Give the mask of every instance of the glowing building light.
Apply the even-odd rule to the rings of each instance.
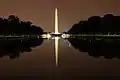
[[[44,34],[43,33],[42,38],[47,38],[47,39],[51,38],[51,35],[49,34]]]
[[[52,37],[51,36],[50,34],[47,34],[47,37],[48,39]]]
[[[58,10],[59,9],[55,8],[55,34],[59,34],[58,29]]]

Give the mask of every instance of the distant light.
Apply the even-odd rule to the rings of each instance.
[[[41,37],[37,36],[38,39]]]
[[[68,34],[62,34],[62,38],[69,38],[71,36]]]
[[[51,36],[50,34],[47,34],[47,37],[48,39],[52,37]]]
[[[55,32],[54,34],[61,34],[59,32]]]
[[[62,38],[66,38],[66,35],[64,34],[62,34]]]
[[[42,38],[49,38],[47,39],[51,38],[51,35],[49,34],[44,34],[43,33]]]

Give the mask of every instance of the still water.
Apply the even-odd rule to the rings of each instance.
[[[24,51],[23,50],[23,54],[21,50],[19,57],[12,59],[11,59],[7,56],[11,54],[7,54],[1,57],[0,58],[0,76],[40,76],[41,78],[45,78],[51,80],[56,80],[61,79],[59,80],[67,79],[71,79],[76,77],[78,78],[81,76],[120,76],[120,59],[119,59],[115,57],[111,59],[107,59],[102,56],[97,58],[94,57],[89,55],[88,52],[84,52],[77,49],[72,46],[67,40],[61,39],[59,40],[58,51],[58,66],[56,66],[55,49],[55,40],[49,39],[51,40],[46,39],[40,44],[42,45],[32,47],[32,50]],[[4,47],[8,50],[9,47]],[[6,52],[1,48],[3,51],[0,52]],[[14,53],[17,53],[17,49],[16,52]],[[8,44],[7,42],[6,46]],[[25,47],[24,49],[26,49]]]

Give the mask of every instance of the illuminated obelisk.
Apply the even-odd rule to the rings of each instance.
[[[58,43],[59,37],[55,37],[55,56],[56,66],[58,66]],[[59,34],[58,29],[58,10],[59,9],[55,8],[55,34]]]
[[[55,8],[55,34],[59,34],[58,29],[58,10],[59,9]]]

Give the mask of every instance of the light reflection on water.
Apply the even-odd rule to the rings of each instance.
[[[0,65],[1,63],[0,70],[0,75],[4,75],[6,76],[10,75],[15,76],[21,75],[36,76],[43,76],[49,79],[57,79],[59,78],[63,80],[64,79],[71,79],[78,76],[105,76],[107,75],[112,76],[116,75],[120,76],[120,67],[119,69],[120,64],[120,60],[115,58],[111,59],[106,59],[102,57],[100,58],[94,58],[91,56],[89,56],[87,52],[81,52],[73,47],[74,46],[67,46],[69,45],[67,41],[68,40],[61,39],[60,38],[58,43],[58,37],[55,41],[51,39],[49,40],[45,39],[41,45],[33,48],[31,52],[24,52],[19,58],[13,59],[8,59],[5,55],[5,57],[0,58]],[[59,53],[59,61],[57,61],[58,59],[58,51]],[[59,63],[59,65],[57,66],[55,65]],[[55,56],[55,52],[57,53]],[[56,43],[57,45],[54,44]]]

